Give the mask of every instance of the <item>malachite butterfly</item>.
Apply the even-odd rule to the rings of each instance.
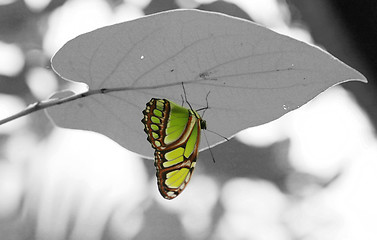
[[[169,100],[152,98],[146,105],[144,112],[143,110],[144,118],[141,120],[145,127],[144,130],[148,136],[147,139],[155,150],[155,154],[154,152],[157,181],[160,193],[166,199],[173,199],[181,193],[189,182],[196,164],[201,133],[201,129],[206,129],[206,123],[195,110],[185,108]]]

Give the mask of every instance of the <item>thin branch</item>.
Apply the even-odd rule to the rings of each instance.
[[[94,90],[90,90],[86,92],[59,99],[58,98],[45,100],[34,103],[29,106],[23,110],[17,113],[6,118],[0,120],[0,126],[6,123],[19,118],[38,111],[54,106],[66,103],[82,98],[92,95],[99,94],[105,94],[111,92],[124,91],[133,90],[137,90],[154,89],[168,87],[183,84],[180,82],[170,83],[156,86],[136,87],[130,87],[110,88],[112,89],[104,88]]]
[[[30,105],[28,107],[21,111],[17,113],[6,118],[0,120],[0,125],[2,125],[6,123],[19,118],[27,115],[47,108],[53,106],[69,102],[74,100],[80,98],[87,96],[88,95],[82,94],[77,94],[79,95],[75,95],[68,97],[60,99],[51,99],[37,102]]]
[[[17,113],[1,120],[0,121],[0,125],[7,123],[11,121],[19,118],[29,114],[37,111],[43,109],[42,107],[41,109],[41,104],[42,106],[44,105],[40,102],[36,102],[36,103],[30,105],[25,109],[20,112]],[[46,108],[45,106],[44,108]]]

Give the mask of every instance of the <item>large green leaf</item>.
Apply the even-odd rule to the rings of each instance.
[[[229,138],[240,130],[265,123],[275,119],[301,106],[329,87],[342,82],[354,80],[366,82],[365,76],[318,48],[282,35],[248,21],[220,14],[193,10],[177,10],[152,15],[135,20],[106,27],[81,35],[65,44],[52,59],[52,67],[63,79],[85,83],[88,87],[88,96],[48,109],[48,113],[56,124],[63,127],[96,131],[109,137],[128,149],[145,156],[153,156],[153,151],[143,131],[142,111],[151,97],[166,98],[181,104],[183,92],[181,83],[184,82],[188,100],[195,109],[206,106],[206,96],[209,91],[208,101],[209,108],[204,115],[209,129]],[[224,140],[220,137],[211,133],[206,133],[210,146]],[[67,92],[55,94],[56,98],[67,96]],[[202,140],[201,149],[207,147],[207,143]]]

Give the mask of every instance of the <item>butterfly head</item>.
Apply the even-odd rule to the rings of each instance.
[[[200,128],[205,130],[206,129],[207,129],[206,125],[206,121],[202,119],[200,119]]]

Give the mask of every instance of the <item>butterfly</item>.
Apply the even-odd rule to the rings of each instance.
[[[185,108],[169,100],[152,98],[146,105],[146,107],[143,111],[144,116],[141,121],[144,125],[144,130],[148,136],[147,139],[155,150],[154,157],[155,159],[154,164],[156,168],[157,183],[161,194],[165,199],[174,199],[183,191],[190,180],[196,164],[201,133],[201,129],[206,129],[206,123],[195,110]]]

